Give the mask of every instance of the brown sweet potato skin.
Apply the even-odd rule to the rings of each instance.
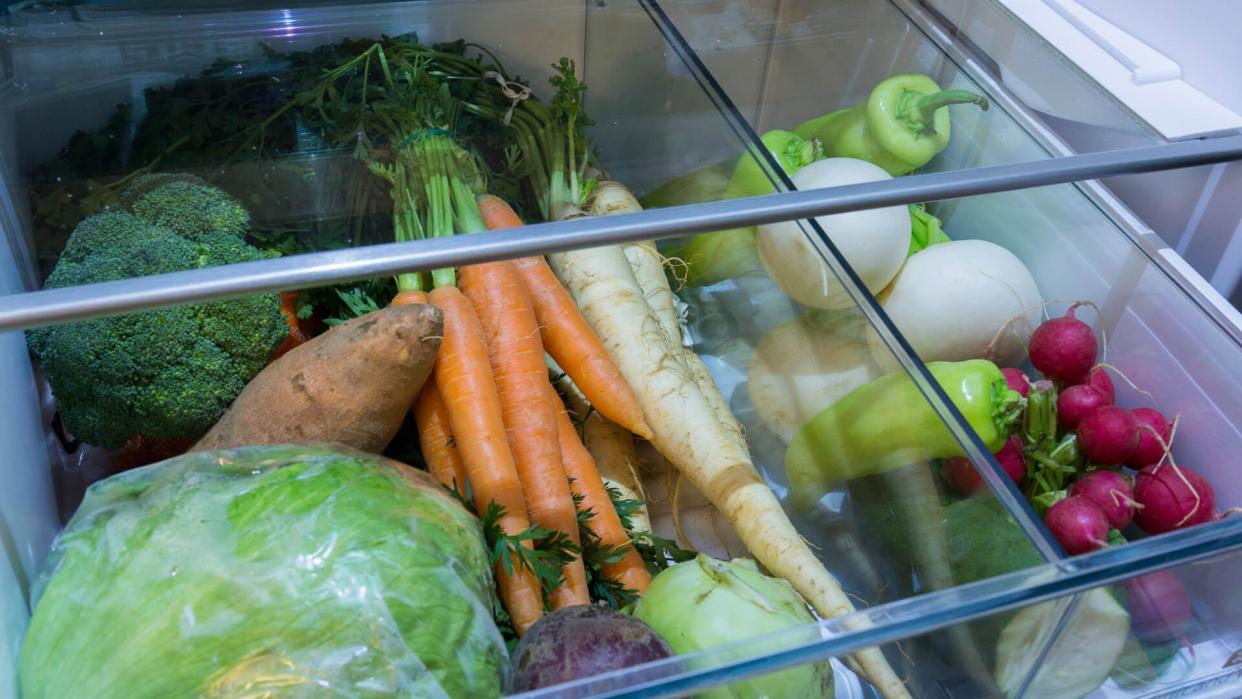
[[[429,305],[412,304],[382,309],[344,323],[281,356],[253,378],[216,425],[194,446],[193,451],[266,444],[301,443],[338,443],[373,453],[381,452],[392,440],[433,367],[444,327],[439,309]]]

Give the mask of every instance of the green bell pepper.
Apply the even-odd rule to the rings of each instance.
[[[864,476],[881,473],[915,462],[964,455],[955,438],[906,373],[899,370],[857,388],[815,416],[797,432],[786,453],[785,466],[793,507],[801,512],[811,508],[833,485]],[[1001,370],[988,360],[976,359],[958,362],[929,362],[928,370],[991,452],[999,451],[1021,418],[1025,401],[1020,394],[1008,388]]]
[[[678,255],[687,266],[687,284],[693,286],[707,286],[741,274],[758,265],[758,255],[756,247],[756,227],[750,226],[694,235]],[[789,131],[771,130],[760,137],[763,143],[788,176],[810,163],[822,158],[822,150],[815,139],[805,139]],[[763,195],[775,191],[765,169],[749,152],[739,158],[721,198],[726,199]]]
[[[916,73],[892,75],[878,84],[867,99],[853,107],[837,111],[809,120],[793,130],[804,139],[819,138],[828,157],[847,157],[863,159],[879,166],[894,176],[906,174],[924,165],[947,146],[950,136],[950,118],[946,106],[970,102],[986,110],[989,102],[981,96],[961,89],[942,90],[929,76]]]
[[[909,209],[911,216],[911,239],[908,251],[907,258],[930,246],[951,241],[948,235],[944,232],[941,221],[927,211],[922,204],[910,204]]]

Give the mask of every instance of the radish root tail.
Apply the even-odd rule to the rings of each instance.
[[[1155,404],[1155,400],[1154,395],[1150,392],[1140,388],[1121,370],[1116,366],[1101,361],[1091,368],[1101,368],[1110,370],[1120,378],[1133,390],[1145,396]]]

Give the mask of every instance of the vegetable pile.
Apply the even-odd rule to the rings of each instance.
[[[140,356],[161,351],[167,377],[116,351],[70,354],[53,343],[84,342],[81,325],[33,332],[31,344],[50,378],[69,434],[100,446],[117,448],[132,436],[181,437],[192,452],[100,483],[51,566],[23,662],[29,683],[43,682],[50,662],[49,642],[75,613],[93,615],[73,633],[83,647],[104,638],[112,618],[152,625],[128,601],[169,593],[216,598],[245,579],[251,549],[275,571],[296,571],[336,554],[295,538],[303,530],[328,537],[350,517],[405,526],[420,510],[354,502],[350,493],[398,498],[402,489],[338,470],[337,462],[368,469],[366,458],[304,445],[329,443],[417,462],[456,504],[448,506],[472,536],[459,555],[473,578],[430,582],[442,615],[408,621],[406,598],[385,597],[384,580],[365,589],[395,607],[394,634],[436,644],[416,671],[398,641],[374,636],[377,614],[324,610],[296,623],[255,615],[210,621],[215,634],[188,648],[166,626],[148,664],[132,663],[134,673],[155,672],[165,653],[186,653],[186,664],[165,663],[167,682],[151,684],[156,694],[231,692],[249,682],[340,684],[339,693],[403,692],[434,680],[451,696],[494,696],[504,679],[500,639],[526,659],[515,686],[561,681],[600,671],[599,663],[555,669],[537,649],[564,643],[564,623],[613,634],[624,626],[598,627],[596,604],[618,609],[638,604],[658,576],[710,568],[747,581],[741,599],[718,603],[784,609],[781,628],[854,611],[853,603],[796,530],[755,467],[740,428],[701,359],[684,345],[678,303],[655,244],[636,244],[421,272],[311,293],[288,292],[107,320],[130,342],[163,337],[139,324],[183,317],[198,324],[168,325],[169,342],[128,350]],[[543,103],[482,49],[472,58],[465,43],[427,46],[408,36],[356,41],[288,55],[268,51],[263,69],[281,72],[280,85],[264,92],[257,65],[241,64],[147,93],[151,107],[128,154],[113,153],[93,171],[88,196],[34,189],[83,218],[63,251],[48,285],[76,284],[328,247],[324,240],[406,242],[520,226],[525,221],[620,214],[641,209],[625,185],[608,179],[583,130],[582,85],[568,59],[553,65],[552,98]],[[635,446],[651,445],[762,565],[713,562],[652,533]],[[214,577],[177,568],[179,557],[198,547],[130,546],[131,557],[74,555],[73,542],[102,526],[159,538],[173,525],[213,539],[196,564],[224,572]],[[268,166],[270,159],[298,154],[325,155],[327,188],[344,193],[343,219],[290,229],[290,201],[305,201],[296,174]],[[647,643],[613,655],[625,665],[658,658],[664,641],[685,652],[655,601],[616,643]],[[359,538],[351,562],[380,558],[409,576],[420,569],[420,529],[411,534]],[[124,581],[124,597],[102,599],[92,610],[69,604],[80,565]],[[878,648],[857,651],[852,662],[889,699],[910,696]],[[162,488],[130,504],[131,515],[96,518],[97,498],[131,497],[151,479]],[[352,661],[336,651],[334,634],[364,634],[381,644]],[[789,674],[814,695],[831,684],[831,671],[821,664]],[[917,244],[906,208],[890,212],[902,258]],[[471,617],[471,637],[450,619],[462,608],[452,595],[468,596],[474,610],[494,600],[489,615]],[[756,188],[763,172],[754,160],[735,167],[737,196]],[[320,608],[320,592],[285,587],[288,608]],[[93,394],[75,404],[74,390],[99,377],[92,391],[123,382],[118,402]],[[800,167],[821,155],[794,136],[782,148]],[[679,609],[675,625],[688,628],[723,609]],[[238,364],[229,381],[177,362]],[[266,186],[234,190],[238,168],[257,168]],[[284,656],[282,629],[306,627],[304,643]],[[211,638],[241,638],[229,656],[209,651]],[[72,694],[84,675],[67,675],[48,691]],[[223,357],[173,349],[214,341]],[[157,559],[178,579],[169,587],[150,567]],[[454,664],[472,661],[477,636],[482,659],[467,673]],[[117,687],[140,684],[128,670],[117,670]],[[175,498],[173,521],[154,505]],[[126,415],[76,416],[102,407]],[[384,663],[398,669],[368,685]],[[125,661],[101,651],[99,666]],[[196,619],[213,610],[181,606]],[[332,485],[317,486],[320,463]],[[934,224],[922,227],[924,241],[935,239]],[[218,474],[198,472],[208,462],[219,464]],[[194,133],[171,137],[188,120]],[[213,508],[212,496],[235,498]],[[108,540],[132,535],[109,529]]]
[[[644,242],[427,271],[308,292],[296,290],[35,330],[28,336],[70,436],[111,450],[144,438],[174,439],[181,456],[97,483],[48,561],[22,658],[22,682],[32,696],[226,695],[315,686],[347,697],[395,694],[486,696],[553,685],[850,614],[855,603],[793,523],[755,462],[741,425],[688,337],[677,282],[709,287],[760,269],[807,313],[769,331],[749,358],[749,391],[760,420],[783,442],[789,506],[799,518],[822,507],[828,492],[847,486],[850,505],[914,571],[909,595],[1030,566],[1019,540],[994,559],[976,539],[994,530],[1017,531],[988,502],[984,480],[881,338],[853,312],[854,300],[796,222],[696,235],[675,251]],[[428,46],[408,36],[358,40],[211,70],[147,94],[148,109],[127,150],[78,134],[34,192],[38,224],[69,234],[46,285],[66,286],[378,241],[405,243],[552,221],[642,211],[638,198],[606,172],[586,133],[585,87],[568,58],[552,66],[550,100],[511,76],[487,50],[461,42]],[[916,204],[826,216],[815,222],[923,360],[935,381],[1072,555],[1114,542],[1135,526],[1152,535],[1217,517],[1210,485],[1171,458],[1175,425],[1154,409],[1122,409],[1090,328],[1069,313],[1037,326],[1044,303],[1031,273],[1009,250],[981,240],[952,240],[933,213]],[[949,105],[987,101],[905,73],[882,81],[862,103],[762,137],[763,149],[678,179],[642,199],[647,206],[763,194],[784,177],[801,189],[880,181],[921,168],[949,144]],[[1053,610],[1038,606],[979,631],[952,630],[944,650],[970,672],[1007,691],[1019,682]],[[1103,680],[1132,622],[1110,592],[1095,591],[1070,625],[1098,651],[1092,663],[1065,649],[1074,678],[1035,676],[1041,696],[1068,696]],[[1152,576],[1127,585],[1125,602],[1141,643],[1170,643],[1191,617],[1176,578]],[[707,696],[824,696],[832,691],[832,668],[823,661],[742,682]],[[886,699],[910,697],[905,681],[878,648],[862,648],[847,660]],[[719,559],[693,550],[694,512],[721,529]],[[50,186],[74,161],[92,181]],[[324,214],[309,224],[291,213],[300,205]],[[55,671],[64,652],[83,661],[69,672]],[[1018,370],[1025,348],[1040,379]],[[121,130],[123,107],[104,133]]]

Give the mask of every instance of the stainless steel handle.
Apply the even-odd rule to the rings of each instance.
[[[266,291],[314,287],[411,271],[419,271],[624,242],[661,238],[887,206],[948,199],[1111,176],[1181,168],[1242,159],[1242,136],[1125,149],[949,172],[925,174],[836,188],[790,192],[656,210],[618,216],[529,225],[521,228],[405,243],[384,244],[107,282],[11,295],[0,299],[0,332],[176,305],[188,302],[236,297]]]

